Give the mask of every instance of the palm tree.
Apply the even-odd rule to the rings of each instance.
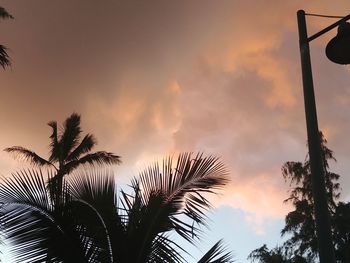
[[[7,53],[7,48],[3,45],[0,44],[0,66],[1,66],[5,69],[6,66],[10,66],[11,62],[10,63],[10,59]],[[0,6],[0,19],[13,19],[13,16],[7,12],[4,8]]]
[[[16,158],[23,159],[36,166],[43,167],[41,166],[53,167],[56,171],[56,172],[51,185],[53,195],[61,195],[56,189],[61,189],[62,179],[64,175],[68,174],[81,165],[87,165],[121,164],[120,156],[104,151],[89,153],[96,144],[96,139],[92,134],[88,134],[79,142],[81,133],[82,131],[80,125],[81,118],[79,114],[74,113],[66,119],[59,134],[57,123],[56,121],[52,121],[47,124],[52,128],[52,133],[50,137],[51,143],[50,141],[51,154],[47,161],[34,152],[26,148],[19,146],[15,146],[4,149],[6,152],[13,153]],[[57,201],[60,199],[57,196]]]
[[[66,195],[61,195],[63,206],[55,206],[51,199],[51,195],[47,189],[46,185],[46,181],[41,171],[32,171],[28,170],[13,174],[12,178],[5,179],[5,183],[0,187],[0,198],[1,202],[0,217],[2,223],[2,230],[6,239],[10,241],[8,245],[14,254],[14,262],[86,262],[90,254],[88,243],[81,239],[76,225],[75,224],[76,220],[73,215],[69,203],[69,199]]]
[[[156,163],[131,181],[132,191],[122,191],[118,197],[113,174],[103,171],[81,171],[63,181],[61,199],[62,207],[53,206],[46,188],[44,177],[41,172],[27,171],[15,174],[12,178],[7,178],[0,188],[0,217],[5,235],[11,241],[13,252],[17,255],[16,260],[20,261],[27,260],[31,262],[94,262],[142,263],[147,262],[187,262],[182,255],[187,252],[172,239],[176,234],[192,244],[202,236],[200,226],[205,225],[205,213],[211,206],[203,193],[214,193],[227,182],[226,171],[223,165],[215,157],[204,157],[200,154],[183,154],[178,157],[175,167],[171,158],[165,159],[161,168]],[[232,255],[223,248],[222,241],[218,241],[197,263],[213,263],[232,262]]]
[[[62,177],[78,167],[79,166],[87,164],[93,165],[116,164],[121,164],[120,156],[115,155],[115,154],[103,151],[99,151],[94,153],[89,153],[96,144],[97,143],[95,138],[92,134],[88,134],[79,142],[81,133],[82,131],[80,125],[81,119],[80,115],[74,113],[65,120],[61,133],[59,135],[57,121],[52,121],[47,124],[52,128],[52,133],[50,137],[51,142],[50,143],[51,152],[50,156],[47,160],[41,157],[34,152],[21,146],[15,146],[4,149],[6,152],[13,153],[15,157],[28,161],[35,166],[46,166],[53,167],[57,172],[57,177]]]

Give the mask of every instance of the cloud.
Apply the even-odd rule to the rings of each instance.
[[[157,1],[107,1],[99,6],[93,1],[74,1],[70,3],[37,1],[19,4],[11,1],[5,6],[16,16],[15,20],[1,24],[2,35],[11,49],[14,63],[12,70],[1,73],[0,121],[3,125],[1,148],[17,144],[37,150],[44,155],[47,151],[49,130],[45,123],[52,119],[62,121],[73,111],[81,112],[83,131],[94,133],[99,140],[98,148],[122,154],[125,169],[129,174],[133,167],[179,151],[199,151],[220,156],[231,171],[232,183],[223,196],[226,203],[249,212],[259,222],[259,218],[282,217],[286,211],[281,202],[285,197],[286,189],[279,170],[283,163],[290,160],[303,160],[306,154],[306,141],[296,24],[296,10],[302,8],[315,12],[341,14],[347,2],[343,1],[335,6],[323,1],[316,3],[301,1]],[[340,156],[342,163],[338,169],[343,172],[349,171],[346,155],[350,146],[346,135],[349,131],[349,96],[348,87],[349,72],[347,68],[340,69],[324,60],[322,46],[328,37],[312,42],[314,74],[321,128],[327,132],[331,146]],[[326,23],[316,18],[308,18],[309,31],[314,32]],[[4,158],[2,168],[6,170],[7,162]],[[346,186],[350,179],[344,179]]]

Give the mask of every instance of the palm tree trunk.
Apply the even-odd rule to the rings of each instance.
[[[56,193],[56,204],[57,208],[59,208],[62,202],[62,194],[63,188],[62,190],[63,180],[63,175],[57,174],[57,187],[55,195]]]
[[[58,170],[56,175],[52,178],[50,179],[49,184],[49,189],[51,197],[51,199],[54,203],[55,210],[58,211],[58,208],[61,206],[62,202],[63,183],[63,173],[59,170]]]

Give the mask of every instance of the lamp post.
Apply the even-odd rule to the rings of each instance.
[[[350,14],[308,38],[304,10],[299,10],[297,13],[302,74],[305,112],[310,162],[311,168],[312,188],[314,204],[317,238],[320,263],[335,263],[334,249],[332,241],[331,226],[325,184],[325,177],[324,162],[322,157],[320,136],[318,126],[316,107],[313,83],[309,45],[310,42],[334,28],[340,25],[344,25],[349,18],[350,20]],[[348,36],[343,34],[339,26],[338,34],[328,45],[326,51],[327,57],[335,63],[346,64],[350,64],[350,41],[345,45],[346,39],[350,40],[350,31],[348,30]]]

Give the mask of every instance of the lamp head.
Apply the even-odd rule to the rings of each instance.
[[[344,22],[339,25],[337,35],[332,39],[330,41],[327,45],[326,50],[326,56],[333,62],[339,64],[350,64],[350,23]]]

